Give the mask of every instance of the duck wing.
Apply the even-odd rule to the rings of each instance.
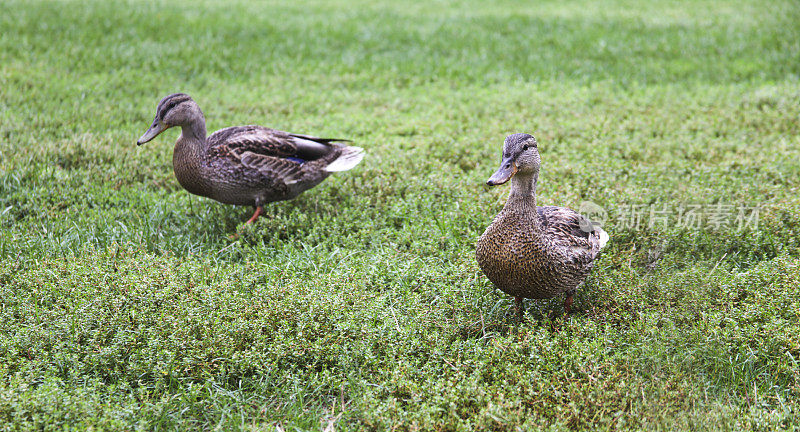
[[[228,159],[229,161],[257,171],[266,176],[283,179],[284,183],[291,184],[300,180],[304,173],[301,167],[307,162],[312,161],[325,157],[337,148],[330,143],[344,140],[298,135],[255,125],[224,128],[214,133],[207,139],[209,150],[215,157]]]
[[[212,134],[207,140],[209,147],[214,148],[224,147],[230,150],[241,151],[247,151],[268,156],[283,157],[292,157],[302,159],[306,161],[318,159],[331,153],[337,146],[331,143],[347,141],[342,139],[320,138],[306,135],[292,134],[278,130],[255,125],[224,128]]]
[[[544,234],[576,261],[590,261],[598,254],[600,249],[604,244],[602,238],[605,233],[602,229],[593,227],[577,212],[569,208],[553,206],[542,206],[537,208],[537,212]],[[585,231],[582,227],[591,227],[591,231]]]

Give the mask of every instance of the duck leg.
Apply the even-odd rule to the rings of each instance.
[[[523,318],[524,313],[523,304],[523,298],[519,296],[515,296],[515,307],[516,313],[520,321],[522,321],[524,317]]]
[[[570,315],[573,302],[573,299],[574,291],[566,294],[566,297],[564,303],[564,305],[565,313]]]
[[[246,224],[250,224],[255,222],[255,221],[263,212],[263,207],[261,206],[256,206],[255,212],[254,213],[250,219],[246,222]]]

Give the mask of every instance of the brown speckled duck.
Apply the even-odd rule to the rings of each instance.
[[[346,140],[322,138],[289,133],[260,126],[240,126],[224,128],[207,137],[204,115],[193,99],[186,94],[178,93],[167,96],[159,102],[152,126],[138,139],[137,144],[141,145],[153,139],[162,132],[173,126],[181,126],[182,132],[175,145],[173,157],[174,172],[180,184],[190,193],[210,198],[226,204],[255,206],[255,213],[246,223],[253,223],[263,211],[263,206],[271,202],[291,199],[320,183],[333,172],[349,170],[357,165],[363,158],[363,149],[339,143]]]
[[[477,262],[490,281],[498,288],[514,297],[518,313],[522,313],[522,298],[550,298],[562,293],[566,293],[565,310],[569,314],[575,291],[588,275],[599,252],[609,239],[608,234],[600,228],[594,226],[578,213],[568,208],[551,206],[537,206],[535,194],[540,165],[537,140],[529,134],[512,134],[505,139],[500,168],[488,179],[487,184],[494,187],[512,180],[511,191],[504,207],[477,242],[476,249]]]

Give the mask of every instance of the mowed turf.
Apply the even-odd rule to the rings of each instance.
[[[800,6],[794,1],[738,1],[364,2],[54,1],[0,2],[0,430],[583,430],[606,429],[691,430],[784,430],[800,428],[800,53]],[[272,204],[256,225],[242,225],[253,209],[227,206],[188,194],[176,183],[170,162],[176,129],[139,148],[134,141],[149,127],[159,98],[179,90],[193,96],[205,113],[210,131],[231,125],[260,124],[298,133],[353,139],[368,155],[353,171],[338,173],[294,201]],[[542,156],[538,203],[574,207],[590,200],[607,210],[610,242],[576,301],[577,312],[564,317],[561,298],[526,302],[526,322],[516,323],[511,299],[491,286],[474,261],[474,243],[504,203],[508,187],[487,188],[484,182],[498,165],[503,137],[518,131],[536,135]],[[709,224],[709,208],[728,209],[734,219],[739,208],[758,209],[757,224]],[[706,210],[697,229],[678,224],[679,210],[694,205]],[[631,223],[632,208],[647,212],[643,223]]]

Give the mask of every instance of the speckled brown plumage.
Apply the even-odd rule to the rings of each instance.
[[[358,164],[364,155],[361,148],[342,144],[341,140],[299,135],[255,125],[231,127],[219,130],[207,138],[204,115],[195,102],[186,94],[174,94],[166,97],[159,103],[153,125],[139,140],[137,144],[144,144],[171,126],[181,126],[182,132],[176,143],[173,155],[173,168],[179,183],[188,191],[194,194],[211,198],[226,204],[252,205],[258,208],[269,202],[291,199],[320,183],[333,172],[347,170]],[[252,220],[261,213],[258,209]]]
[[[535,189],[538,178],[540,159],[535,138],[526,134],[514,134],[506,139],[501,167],[486,183],[493,185],[501,184],[511,179],[512,186],[509,198],[504,207],[477,242],[476,257],[479,265],[491,282],[499,289],[518,298],[549,298],[565,292],[571,305],[571,295],[591,271],[595,259],[608,237],[603,230],[588,223],[576,212],[567,208],[551,206],[536,207]],[[588,231],[580,228],[588,226]]]

